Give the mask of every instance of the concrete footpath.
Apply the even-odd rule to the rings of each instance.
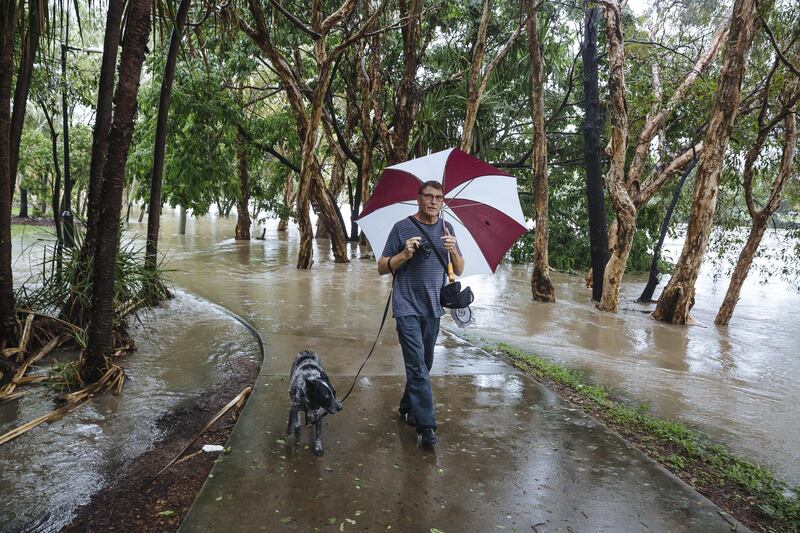
[[[284,434],[288,410],[288,373],[294,353],[307,348],[318,352],[341,398],[370,347],[369,330],[381,317],[373,317],[355,333],[336,315],[324,328],[274,333],[276,324],[256,323],[265,338],[267,354],[256,386],[229,440],[230,452],[221,456],[182,525],[181,531],[407,531],[411,532],[562,531],[746,531],[742,525],[729,522],[717,507],[589,417],[514,368],[445,331],[440,335],[432,377],[441,442],[432,450],[418,447],[415,430],[398,420],[397,409],[405,378],[392,318],[388,319],[381,341],[341,413],[327,417],[323,432],[324,456],[316,459],[310,449],[314,431],[305,429],[298,444]]]

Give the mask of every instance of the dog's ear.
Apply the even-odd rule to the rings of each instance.
[[[319,405],[327,405],[335,395],[334,395],[332,390],[324,381],[319,378],[314,378],[308,381],[311,398]]]

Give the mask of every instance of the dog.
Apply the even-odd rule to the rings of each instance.
[[[290,435],[294,432],[295,440],[298,440],[301,429],[300,412],[304,412],[306,425],[315,424],[315,440],[313,452],[316,457],[324,454],[321,439],[322,420],[326,413],[334,414],[342,410],[343,406],[336,398],[336,393],[327,375],[323,370],[319,356],[314,352],[305,350],[298,353],[292,365],[290,376],[290,388],[289,392],[291,403],[286,433]]]

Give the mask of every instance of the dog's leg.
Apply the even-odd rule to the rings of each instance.
[[[322,415],[316,417],[315,422],[315,441],[314,445],[313,452],[315,456],[319,456],[323,455],[323,448],[321,440],[322,425],[323,417]]]
[[[300,434],[302,427],[300,420],[300,412],[298,411],[295,418],[294,423],[294,429],[295,439],[299,439]]]
[[[287,426],[286,433],[288,435],[292,434],[293,428],[295,425],[295,421],[299,420],[299,412],[300,410],[298,405],[292,404],[291,408],[289,413]]]

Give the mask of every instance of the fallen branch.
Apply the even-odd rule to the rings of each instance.
[[[110,364],[108,369],[99,381],[80,390],[62,397],[67,404],[16,428],[0,436],[0,445],[12,440],[43,423],[57,421],[82,405],[101,390],[111,390],[115,393],[119,393],[124,383],[125,375],[123,370],[118,366]]]
[[[242,391],[216,414],[201,430],[169,463],[150,480],[151,483],[177,461],[208,429],[228,412],[231,408],[236,407],[235,412],[239,412],[247,398],[252,393],[252,387],[248,386]]]

